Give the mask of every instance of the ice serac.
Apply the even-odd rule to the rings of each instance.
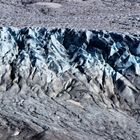
[[[21,29],[13,28],[0,28],[0,119],[1,123],[6,122],[1,126],[10,128],[11,132],[7,131],[7,135],[4,138],[27,139],[42,139],[56,140],[60,139],[71,140],[91,140],[95,139],[110,140],[121,140],[126,139],[135,140],[139,140],[140,136],[139,132],[140,128],[140,47],[140,35],[124,34],[104,31],[86,30],[77,31],[70,29],[54,29],[50,30],[45,28],[25,28]],[[0,133],[4,131],[1,127],[0,129]],[[19,133],[15,133],[18,128]]]

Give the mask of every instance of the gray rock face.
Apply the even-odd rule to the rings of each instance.
[[[0,139],[17,140],[27,139],[31,140],[35,139],[48,140],[86,140],[124,140],[139,140],[140,136],[139,132],[140,128],[140,119],[139,115],[140,105],[140,35],[134,35],[114,33],[113,32],[85,30],[78,31],[67,29],[54,29],[50,30],[43,28],[25,28],[21,29],[11,28],[1,28],[0,31],[0,106],[0,120],[1,124],[0,131]]]

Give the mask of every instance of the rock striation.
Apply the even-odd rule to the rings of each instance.
[[[60,140],[91,140],[95,139],[100,140],[139,140],[140,136],[139,132],[140,128],[140,48],[140,35],[131,34],[123,34],[105,31],[87,30],[59,29],[33,28],[25,28],[19,29],[10,27],[12,28],[0,28],[0,112],[0,123],[1,121],[0,133],[2,134],[0,139],[12,139],[20,140],[25,139]],[[7,135],[2,135],[6,131]]]

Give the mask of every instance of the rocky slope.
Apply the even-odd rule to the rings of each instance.
[[[1,8],[0,17],[0,26],[8,27],[11,26],[18,27],[22,28],[26,26],[57,28],[64,28],[87,29],[92,29],[90,30],[96,29],[107,30],[117,32],[128,32],[135,33],[139,34],[140,32],[140,1],[138,0],[7,0],[9,1],[4,0],[0,0],[0,10]]]
[[[111,32],[91,30],[81,30],[77,31],[69,29],[54,29],[50,30],[45,28],[24,28],[20,29],[14,28],[0,28],[0,112],[0,140],[70,140],[140,140],[140,134],[139,132],[140,128],[140,93],[140,36],[132,34],[122,34]]]

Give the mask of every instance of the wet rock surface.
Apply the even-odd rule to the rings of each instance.
[[[111,32],[91,30],[84,30],[58,29],[34,28],[24,28],[20,29],[14,28],[1,28],[0,31],[0,111],[0,140],[56,140],[109,140],[140,140],[140,119],[139,115],[140,105],[140,89],[139,87],[140,83],[139,79],[140,73],[140,36],[133,34],[123,34]]]

